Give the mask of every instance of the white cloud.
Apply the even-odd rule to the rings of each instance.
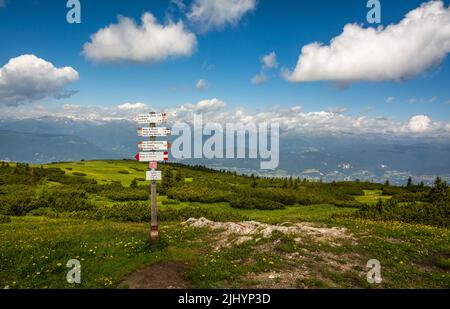
[[[256,0],[194,0],[190,10],[187,15],[188,19],[203,33],[216,29],[221,29],[228,25],[237,25],[243,16],[247,13],[254,10],[256,6]]]
[[[263,56],[261,59],[262,65],[263,63],[263,68],[268,69],[278,68],[278,64],[275,51],[270,53],[268,54]]]
[[[170,3],[171,4],[175,5],[179,10],[184,11],[186,8],[186,4],[184,4],[183,0],[171,0]]]
[[[7,105],[15,105],[40,100],[48,97],[61,98],[70,96],[75,92],[63,89],[68,84],[78,80],[79,76],[78,72],[71,67],[56,68],[53,64],[33,55],[22,55],[15,58],[11,58],[7,64],[0,68],[0,103]]]
[[[337,114],[341,114],[346,112],[349,110],[345,107],[333,107],[329,108],[325,111]]]
[[[256,75],[252,77],[251,82],[252,84],[257,85],[261,84],[267,81],[268,79],[266,75],[263,73],[259,73],[261,74],[256,74]]]
[[[194,105],[194,109],[196,113],[203,113],[214,112],[223,108],[226,106],[226,103],[216,98],[212,98],[214,99],[209,99],[200,101],[196,104]]]
[[[241,108],[231,111],[227,108],[227,104],[220,99],[214,98],[199,101],[193,104],[189,103],[171,107],[156,108],[146,104],[140,109],[122,109],[117,106],[108,107],[90,106],[84,106],[73,104],[67,104],[63,106],[46,108],[36,104],[15,107],[7,106],[1,109],[0,119],[23,118],[34,118],[47,116],[66,117],[76,120],[103,122],[114,120],[133,120],[137,113],[153,111],[160,112],[168,112],[170,124],[179,121],[192,123],[194,114],[202,114],[204,121],[222,123],[234,123],[238,122],[247,123],[279,122],[282,136],[317,135],[329,135],[338,136],[347,135],[394,138],[409,137],[434,137],[448,140],[450,136],[450,121],[436,121],[425,115],[415,115],[405,121],[398,121],[385,117],[352,116],[346,113],[344,109],[322,110],[311,112],[304,111],[300,106],[286,107],[275,106],[262,112],[250,113]]]
[[[414,133],[423,133],[430,129],[431,120],[428,116],[424,115],[417,115],[409,119],[408,126],[409,130]]]
[[[166,25],[158,24],[157,20],[152,14],[147,12],[142,15],[141,20],[142,24],[138,25],[130,18],[119,16],[117,24],[112,24],[99,30],[91,36],[91,42],[85,43],[83,47],[83,54],[88,58],[97,61],[126,61],[155,63],[166,59],[169,57],[177,57],[190,56],[196,48],[197,43],[196,36],[192,33],[186,30],[182,21],[176,23],[170,22]]]
[[[130,103],[129,102],[116,106],[121,110],[131,110],[144,109],[149,107],[145,104],[140,102],[134,103]]]
[[[385,28],[363,28],[357,24],[347,24],[340,35],[332,39],[330,45],[323,45],[316,42],[303,47],[296,66],[292,72],[287,70],[283,72],[285,79],[292,82],[303,82],[324,80],[348,84],[362,80],[369,81],[400,80],[414,76],[442,62],[450,51],[450,8],[445,7],[442,1],[433,1],[424,4],[408,13],[403,20],[396,24],[389,25]]]
[[[395,97],[389,96],[391,97],[386,98],[386,103],[393,103],[395,101]]]
[[[199,79],[196,84],[196,88],[201,91],[202,91],[206,90],[207,86],[206,80],[204,79]]]
[[[264,73],[268,70],[278,67],[278,65],[275,52],[268,53],[270,54],[265,55],[260,58],[261,64],[261,69],[260,73],[253,76],[250,82],[254,85],[259,85],[269,80],[268,76]]]

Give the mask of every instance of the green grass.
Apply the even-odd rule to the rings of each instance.
[[[62,169],[66,169],[67,174],[81,173],[85,173],[86,177],[94,179],[101,183],[106,183],[102,180],[107,180],[107,182],[118,181],[122,183],[123,185],[128,186],[134,178],[145,177],[146,164],[140,162],[128,160],[124,161],[88,161],[64,163],[55,163],[44,165],[44,167],[58,167]],[[126,170],[129,174],[119,173]],[[72,170],[67,170],[68,167]]]
[[[176,228],[171,224],[162,224],[161,229],[162,236],[160,241],[164,244],[161,249],[151,250],[147,242],[149,226],[145,224],[117,223],[105,221],[88,221],[61,219],[50,219],[39,217],[13,217],[11,223],[0,224],[0,286],[9,286],[13,288],[91,288],[114,287],[118,285],[123,277],[134,269],[153,263],[166,260],[181,260],[189,261],[192,257],[192,246],[186,241],[195,239],[201,235],[201,231]],[[65,278],[69,269],[64,266],[71,259],[77,259],[81,262],[82,272],[82,281],[80,285],[67,283]]]
[[[382,191],[380,190],[363,190],[364,194],[363,196],[357,196],[355,197],[356,201],[360,202],[361,203],[372,204],[376,204],[380,199],[384,201],[391,199],[391,196],[382,195]]]
[[[377,222],[341,219],[334,222],[332,226],[345,226],[354,236],[357,242],[345,241],[336,247],[329,243],[318,243],[305,237],[305,243],[297,244],[288,236],[276,232],[270,239],[249,242],[217,251],[212,250],[216,233],[208,230],[181,227],[179,223],[161,223],[160,228],[160,246],[149,248],[147,241],[149,225],[140,223],[118,223],[106,221],[91,221],[60,219],[49,219],[41,217],[12,217],[12,222],[0,224],[0,285],[15,288],[111,288],[118,287],[125,276],[137,268],[164,261],[176,261],[190,264],[188,277],[194,287],[203,288],[234,287],[252,287],[252,281],[245,278],[249,274],[263,274],[269,272],[294,272],[297,266],[307,265],[308,276],[298,283],[298,287],[323,288],[337,287],[428,288],[450,288],[450,274],[445,268],[448,262],[436,257],[450,253],[450,235],[447,229],[407,224],[389,224]],[[378,286],[371,286],[365,281],[366,261],[375,258],[381,262],[383,283]],[[64,266],[68,259],[80,259],[82,267],[82,285],[68,284],[65,279],[68,269]],[[338,262],[355,264],[358,269],[347,271],[334,270],[325,259],[321,258],[324,254],[333,255]],[[296,254],[302,259],[295,263],[286,256],[290,254]],[[349,258],[355,254],[359,259]]]
[[[160,242],[150,247],[147,241],[149,230],[149,223],[121,223],[103,220],[99,221],[59,218],[55,219],[28,216],[20,217],[0,216],[0,287],[9,286],[13,288],[111,288],[120,287],[121,282],[129,273],[144,266],[166,261],[176,261],[189,264],[188,279],[194,288],[231,288],[254,287],[258,285],[257,276],[262,275],[268,282],[267,274],[275,272],[283,274],[279,280],[306,269],[297,279],[288,279],[301,288],[450,288],[450,229],[422,225],[354,219],[347,216],[359,210],[355,208],[338,207],[328,204],[319,204],[307,206],[294,205],[278,210],[234,209],[227,203],[211,203],[181,202],[174,204],[162,204],[168,197],[158,196],[158,210],[179,209],[204,209],[220,218],[222,212],[232,213],[251,220],[274,224],[289,222],[313,222],[330,227],[346,228],[352,238],[335,243],[331,240],[320,242],[303,234],[299,244],[292,235],[276,233],[269,239],[254,240],[214,251],[219,231],[204,229],[185,228],[180,222],[160,222]],[[45,167],[61,167],[67,174],[84,173],[79,179],[92,178],[101,184],[116,181],[128,186],[134,178],[143,178],[146,165],[135,161],[85,161],[79,162],[50,164]],[[182,173],[185,185],[192,186],[207,183],[211,186],[226,187],[249,186],[250,180],[235,175],[215,173],[183,167],[177,167]],[[383,283],[379,285],[368,285],[365,276],[367,271],[366,264],[369,259],[377,259],[381,262]],[[73,285],[66,283],[67,261],[74,258],[80,260],[82,267],[82,285]],[[364,196],[354,196],[358,202],[372,204],[392,197],[382,195],[381,190],[364,190]],[[88,193],[89,201],[101,206],[122,205],[128,202],[115,202],[104,196]],[[304,186],[298,189],[320,195],[320,188]],[[49,182],[49,188],[60,186],[59,182]],[[275,280],[272,287],[280,287],[280,283]],[[263,186],[263,180],[258,180],[258,186]]]

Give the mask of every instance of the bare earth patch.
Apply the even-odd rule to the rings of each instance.
[[[121,285],[126,286],[131,289],[182,289],[191,288],[190,282],[185,279],[185,274],[189,268],[186,264],[177,262],[163,262],[157,264],[151,265],[133,272],[125,278]]]
[[[218,250],[223,247],[228,247],[252,240],[255,237],[270,238],[273,232],[279,232],[288,235],[307,235],[312,237],[319,242],[326,242],[339,247],[339,243],[334,240],[354,240],[352,235],[348,233],[345,228],[333,227],[319,227],[309,223],[297,223],[293,224],[285,223],[278,225],[273,225],[254,221],[236,222],[214,222],[202,217],[198,219],[194,218],[189,219],[183,223],[186,226],[202,228],[206,227],[211,229],[221,231],[218,235],[218,241],[215,249]],[[229,240],[229,236],[235,236],[233,239]]]

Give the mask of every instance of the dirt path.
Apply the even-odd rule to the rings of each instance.
[[[131,289],[178,289],[191,288],[190,282],[185,277],[185,273],[188,271],[189,267],[183,263],[177,262],[163,262],[157,264],[151,265],[135,271],[125,278],[125,279],[121,284]]]

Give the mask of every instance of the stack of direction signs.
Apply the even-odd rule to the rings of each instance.
[[[157,137],[165,137],[170,134],[170,130],[165,127],[158,127],[155,125],[167,123],[167,113],[156,113],[152,112],[148,114],[143,114],[136,116],[135,121],[141,125],[148,125],[148,127],[142,127],[138,128],[138,137],[148,137],[148,140],[138,142],[138,154],[134,157],[140,162],[149,162],[149,169],[146,173],[146,179],[151,181],[150,189],[151,195],[151,221],[150,240],[158,240],[158,232],[156,196],[156,188],[157,180],[161,180],[162,177],[161,172],[156,170],[158,161],[167,161],[169,144],[166,140],[157,140]]]

